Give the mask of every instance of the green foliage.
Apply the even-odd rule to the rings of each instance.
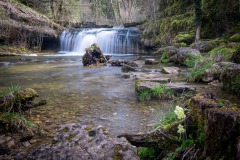
[[[143,90],[141,90],[139,94],[139,100],[143,102],[146,101],[150,100],[151,98],[151,91],[147,89]]]
[[[234,42],[240,42],[240,34],[238,33],[234,35],[229,38],[229,41]]]
[[[26,120],[26,119],[22,114],[14,112],[4,112],[6,113],[1,113],[0,116],[0,121],[1,121],[6,124],[6,129],[7,131],[16,132],[23,131],[27,129],[29,127],[33,125],[34,124],[30,121]]]
[[[141,90],[139,91],[139,95],[138,97],[140,101],[147,101],[153,99],[168,98],[174,97],[173,96],[173,92],[165,87],[167,86],[163,84],[155,85],[153,89],[147,89]]]
[[[139,155],[140,159],[145,160],[155,160],[157,157],[157,153],[155,149],[154,148],[144,147],[140,147],[138,153],[138,157]]]
[[[166,90],[167,90],[165,85],[160,85],[160,84],[156,86],[155,85],[152,91],[152,97],[155,98],[161,98],[162,97],[165,92],[166,94]]]
[[[168,63],[170,61],[169,58],[170,58],[168,54],[165,52],[164,52],[161,57],[160,62],[164,63]]]
[[[177,118],[176,114],[174,112],[174,108],[172,108],[174,107],[170,108],[166,115],[163,117],[162,118],[159,123],[155,124],[154,127],[155,128],[159,127],[159,126],[163,127],[168,125],[174,122]]]
[[[205,70],[211,67],[214,63],[213,61],[205,59],[206,60],[200,60],[195,62],[195,65],[190,71],[187,75],[187,79],[191,81],[199,81],[201,77],[205,72]]]
[[[180,33],[177,35],[176,36],[174,39],[175,42],[179,43],[183,43],[192,44],[190,43],[194,42],[195,37],[194,32],[192,33]]]
[[[11,84],[12,85],[8,88],[1,90],[0,91],[0,96],[2,96],[2,97],[8,94],[9,94],[19,91],[21,87],[19,84],[15,85]]]
[[[220,46],[215,48],[209,52],[210,56],[210,58],[214,61],[230,61],[230,60],[232,56],[232,55],[236,49],[224,46]]]
[[[187,59],[182,63],[188,67],[194,67],[196,62],[201,60],[202,56],[198,55],[200,56],[191,56],[187,57]]]

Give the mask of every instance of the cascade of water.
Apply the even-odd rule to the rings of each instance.
[[[104,53],[111,54],[119,54],[134,53],[138,53],[138,49],[140,41],[140,32],[137,28],[131,27],[133,28],[104,28],[92,29],[88,28],[84,29],[71,29],[63,31],[60,37],[60,44],[61,48],[60,49],[60,53],[69,53],[84,54],[86,48],[90,46],[94,43],[97,43],[100,47]]]

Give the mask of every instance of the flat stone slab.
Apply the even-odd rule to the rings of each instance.
[[[110,137],[104,128],[100,126],[94,128],[90,128],[86,126],[78,124],[69,124],[62,126],[59,130],[59,132],[54,138],[55,143],[42,145],[33,150],[26,155],[21,156],[16,159],[27,159],[50,160],[64,160],[68,159],[75,160],[104,160],[120,158],[121,159],[141,160],[137,155],[137,147],[133,146],[124,138],[118,138]]]
[[[145,62],[146,65],[152,65],[160,63],[156,60],[154,59],[146,59]]]
[[[175,83],[169,83],[165,84],[166,88],[172,90],[174,94],[189,93],[196,93],[196,89],[194,87],[190,86],[185,83],[181,82],[177,82]],[[153,90],[155,86],[159,85],[161,83],[156,82],[146,81],[141,81],[136,84],[138,89],[138,91],[144,90],[146,89]]]
[[[162,73],[167,74],[178,74],[180,70],[178,67],[163,67],[161,71]]]
[[[143,81],[153,82],[162,83],[170,83],[170,78],[137,78],[138,80]]]

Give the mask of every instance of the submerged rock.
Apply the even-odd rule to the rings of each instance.
[[[82,125],[76,124],[69,124],[61,127],[58,134],[55,136],[53,144],[46,144],[39,147],[35,149],[28,154],[24,156],[19,156],[19,158],[33,160],[37,159],[40,160],[63,160],[67,159],[76,160],[80,159],[83,160],[102,160],[107,159],[111,160],[112,159],[135,160],[139,160],[139,157],[137,155],[137,148],[129,144],[125,138],[112,138],[108,136],[106,131],[103,127],[99,126],[100,127],[90,128]]]
[[[155,59],[146,59],[145,62],[146,65],[151,65],[158,64],[158,61]]]
[[[161,72],[167,74],[178,74],[180,70],[178,67],[163,67]]]

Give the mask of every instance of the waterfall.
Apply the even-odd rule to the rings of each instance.
[[[138,53],[138,49],[140,41],[140,31],[136,28],[135,27],[127,28],[113,27],[115,28],[99,28],[95,29],[91,28],[79,29],[72,29],[64,30],[61,35],[60,38],[60,52],[58,53],[75,54],[84,54],[85,52],[85,48],[90,47],[93,43],[97,43],[100,47],[104,54],[127,54]]]

